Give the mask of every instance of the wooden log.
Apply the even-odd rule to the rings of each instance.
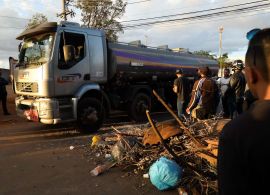
[[[183,123],[173,111],[164,101],[156,92],[157,91],[153,90],[153,93],[157,98],[163,105],[168,111],[176,120],[179,124],[180,126],[183,130],[186,135],[191,138],[191,139],[196,146],[200,148],[204,148],[207,146],[205,146],[191,134],[190,130],[186,127]]]
[[[168,153],[172,155],[175,160],[175,161],[179,163],[179,161],[180,163],[179,158],[172,150],[164,141],[161,135],[157,129],[150,115],[149,110],[146,110],[146,114],[150,124],[151,124],[152,127],[154,131],[159,138],[161,143],[162,143],[164,147],[168,152]]]
[[[174,119],[166,121],[157,124],[157,126],[156,126],[162,137],[165,140],[173,136],[181,134],[183,131]],[[143,139],[143,144],[146,145],[152,145],[160,143],[160,138],[157,136],[152,127],[145,131]]]

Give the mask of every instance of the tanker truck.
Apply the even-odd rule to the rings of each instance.
[[[48,22],[33,27],[22,32],[16,39],[23,41],[19,51],[19,60],[14,71],[14,80],[15,92],[17,96],[15,101],[17,114],[33,121],[37,121],[46,124],[54,124],[77,121],[80,128],[89,131],[94,131],[100,128],[104,120],[112,110],[125,110],[133,120],[140,121],[145,119],[145,110],[153,107],[154,103],[151,90],[155,89],[165,99],[175,98],[172,93],[172,87],[176,69],[182,68],[189,77],[193,78],[199,65],[208,65],[214,72],[218,71],[217,61],[189,53],[175,52],[160,48],[151,48],[138,44],[111,43],[106,40],[105,33],[101,30],[83,27],[76,23],[66,22],[57,23],[53,22]]]

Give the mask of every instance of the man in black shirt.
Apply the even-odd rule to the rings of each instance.
[[[242,71],[243,67],[243,63],[242,60],[235,60],[233,64],[234,74],[231,76],[230,81],[228,87],[228,89],[225,94],[228,99],[229,105],[229,109],[230,117],[232,120],[235,110],[239,116],[243,111],[243,107],[244,95],[246,83],[245,77]]]
[[[177,95],[177,103],[178,117],[182,117],[181,115],[183,114],[188,102],[189,94],[189,82],[187,78],[185,77],[184,77],[182,69],[178,69],[180,70],[176,70],[176,75],[177,77],[174,82],[173,90]]]
[[[218,177],[219,193],[220,195],[247,194],[269,194],[270,172],[269,166],[270,162],[269,153],[270,155],[270,69],[270,28],[262,30],[252,31],[247,34],[247,38],[253,31],[253,35],[249,43],[249,46],[246,55],[246,65],[245,72],[248,85],[253,95],[259,99],[251,106],[249,110],[230,122],[223,128],[219,141],[218,164]]]
[[[2,103],[2,107],[4,115],[10,115],[7,110],[6,102],[7,100],[7,94],[6,87],[4,87],[8,84],[8,80],[7,82],[2,76],[1,78],[2,74],[1,69],[0,71],[0,100]]]

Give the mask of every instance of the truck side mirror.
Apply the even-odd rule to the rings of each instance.
[[[72,45],[64,45],[63,47],[64,55],[64,59],[66,63],[71,62],[75,60],[75,47]]]

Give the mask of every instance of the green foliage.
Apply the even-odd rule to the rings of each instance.
[[[47,17],[41,13],[38,13],[34,14],[30,20],[29,19],[28,23],[25,28],[28,29],[29,29],[34,26],[40,24],[41,24],[48,21]]]
[[[209,57],[211,59],[216,59],[216,56],[212,54],[211,53],[210,51],[200,50],[199,51],[195,51],[192,53],[197,55]]]
[[[57,17],[61,18],[65,20],[66,20],[67,16],[71,16],[69,17],[71,18],[75,17],[76,13],[71,9],[71,7],[75,7],[75,0],[65,0],[65,10],[62,10],[62,12],[58,14],[57,13]]]
[[[220,66],[220,67],[227,68],[229,65],[229,60],[228,53],[224,53],[222,56],[217,59]]]
[[[81,11],[82,20],[83,24],[89,27],[91,27],[104,30],[108,39],[111,41],[117,41],[118,37],[116,33],[123,32],[123,27],[120,22],[117,21],[125,12],[126,3],[123,2],[123,0],[115,0],[114,2],[111,0],[96,0],[92,1],[86,0],[78,0],[76,4],[76,7],[80,9]]]

